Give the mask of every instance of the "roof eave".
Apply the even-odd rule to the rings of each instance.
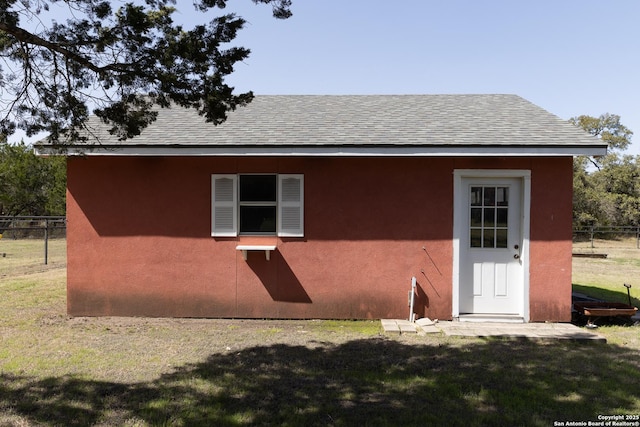
[[[373,145],[369,146],[355,145],[299,145],[293,146],[279,145],[149,145],[122,144],[122,145],[76,146],[66,147],[66,151],[60,153],[54,148],[44,145],[35,146],[36,154],[44,156],[58,154],[92,156],[275,156],[298,157],[330,156],[343,157],[392,157],[415,156],[431,157],[496,156],[504,157],[537,156],[601,156],[607,153],[606,145],[563,145],[559,146],[537,145],[441,145]]]

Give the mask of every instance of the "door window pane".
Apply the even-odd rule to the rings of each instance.
[[[496,191],[495,187],[484,187],[484,206],[495,206],[495,199]]]
[[[508,192],[509,188],[507,187],[497,187],[496,192],[496,202],[497,206],[508,206]]]
[[[482,230],[480,229],[471,229],[470,232],[470,246],[473,248],[481,248],[482,246]]]
[[[472,187],[471,189],[470,198],[470,202],[471,206],[482,206],[482,187]]]
[[[492,229],[485,229],[483,233],[483,247],[486,248],[493,248],[495,247],[494,234],[494,230]]]
[[[494,227],[495,225],[495,215],[496,213],[494,208],[485,208],[484,211],[484,227]]]
[[[506,229],[499,229],[497,230],[496,231],[496,248],[507,248],[507,241],[508,233]]]
[[[507,248],[508,244],[508,218],[509,188],[496,186],[470,186],[469,227],[470,247],[475,248]]]
[[[498,208],[497,211],[497,217],[496,226],[499,227],[504,227],[506,228],[508,224],[508,209],[504,208]]]
[[[472,208],[471,211],[471,227],[481,227],[482,225],[482,209],[480,208]]]

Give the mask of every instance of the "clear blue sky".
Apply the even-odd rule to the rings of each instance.
[[[620,115],[624,124],[636,133],[629,154],[640,154],[640,1],[636,0],[385,0],[293,0],[293,17],[284,21],[273,19],[269,6],[255,5],[249,0],[231,0],[226,10],[244,16],[249,22],[235,44],[251,48],[252,54],[228,80],[240,91],[252,90],[257,94],[431,94],[454,93],[509,93],[518,94],[564,119],[583,114],[597,116],[606,112]],[[190,2],[180,0],[178,5],[185,17],[194,16]]]

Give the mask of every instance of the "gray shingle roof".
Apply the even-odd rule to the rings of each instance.
[[[556,116],[516,95],[290,95],[258,96],[247,106],[230,113],[227,121],[218,127],[208,123],[194,110],[179,108],[160,109],[158,120],[136,137],[121,143],[106,133],[106,127],[94,119],[90,125],[100,137],[103,147],[176,147],[192,148],[202,146],[215,147],[219,150],[235,147],[295,147],[311,150],[315,147],[408,147],[439,148],[488,147],[541,147],[547,149],[557,147],[596,150],[604,150],[605,144]]]

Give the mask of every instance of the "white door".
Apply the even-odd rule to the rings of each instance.
[[[521,258],[523,243],[522,220],[522,180],[517,178],[463,178],[459,196],[461,208],[457,214],[463,216],[457,219],[461,226],[459,252],[459,314],[505,314],[522,315],[524,303],[524,272]]]

